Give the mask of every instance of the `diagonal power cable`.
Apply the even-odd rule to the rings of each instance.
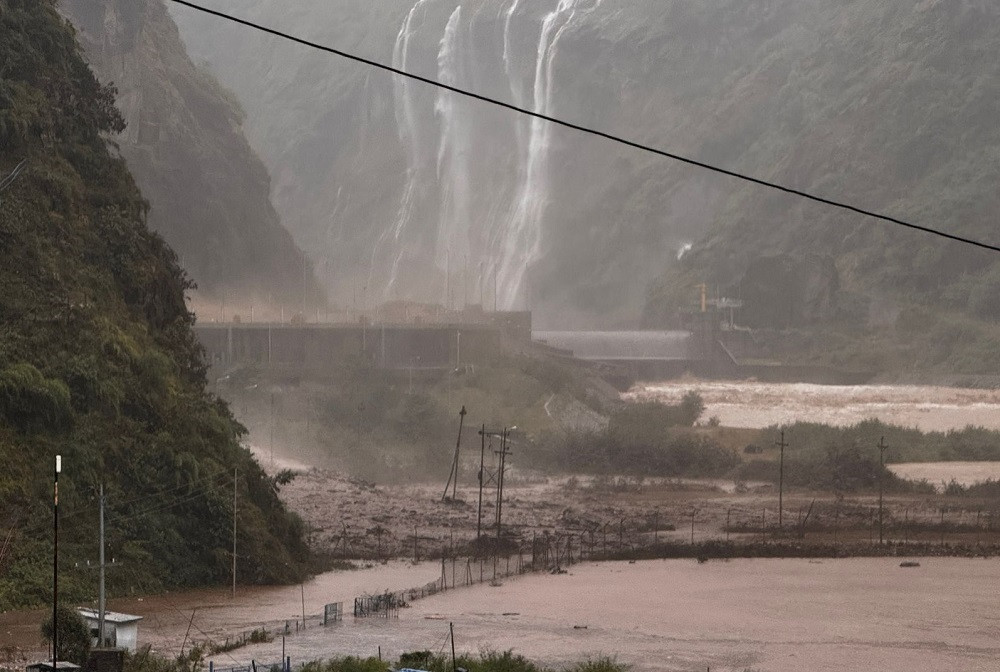
[[[842,201],[835,200],[704,162],[551,116],[406,71],[338,49],[307,40],[251,21],[201,6],[187,0],[170,0],[171,2],[305,46],[322,51],[384,71],[411,79],[473,99],[583,133],[601,138],[642,151],[760,186],[900,226],[991,251],[1000,252],[1000,246],[987,243],[903,220]]]

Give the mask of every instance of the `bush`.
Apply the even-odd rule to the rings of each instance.
[[[91,636],[84,620],[75,610],[64,605],[59,605],[57,609],[58,629],[58,660],[67,661],[83,666],[85,664],[90,651],[91,643]],[[44,639],[51,643],[54,633],[51,615],[41,626],[41,633]]]

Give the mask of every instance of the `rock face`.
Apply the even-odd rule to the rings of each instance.
[[[838,274],[832,258],[828,256],[810,255],[803,257],[794,257],[788,254],[757,258],[749,266],[740,284],[744,303],[740,320],[749,327],[781,329],[793,326],[814,324],[832,318],[836,313],[839,284]]]
[[[193,65],[161,0],[63,0],[60,8],[76,26],[88,60],[102,81],[113,83],[118,90],[117,103],[128,126],[115,140],[150,205],[149,222],[178,253],[181,263],[204,294],[217,300],[300,303],[314,303],[320,296],[310,265],[281,224],[269,200],[270,180],[266,170],[242,134],[243,113],[235,99],[208,74]]]
[[[172,10],[190,50],[236,91],[248,112],[248,134],[275,176],[275,205],[300,245],[310,253],[340,301],[398,298],[534,308],[541,327],[626,324],[640,313],[651,281],[677,262],[679,248],[694,243],[685,259],[696,281],[731,286],[757,257],[781,253],[830,255],[853,292],[875,282],[885,290],[913,285],[929,292],[944,291],[940,277],[982,271],[991,259],[959,254],[910,233],[787,197],[440,91],[177,7]],[[212,7],[430,78],[739,171],[965,233],[986,234],[996,206],[1000,128],[995,123],[1000,97],[1000,6],[978,0],[864,3],[817,0],[725,0],[713,4],[673,0],[423,0],[347,1],[211,0]],[[666,314],[653,287],[647,314]]]

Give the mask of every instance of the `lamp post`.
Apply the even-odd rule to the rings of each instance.
[[[55,455],[54,486],[53,549],[53,593],[52,616],[52,647],[53,670],[57,670],[58,654],[58,616],[57,612],[58,598],[58,478],[61,471],[61,455]]]

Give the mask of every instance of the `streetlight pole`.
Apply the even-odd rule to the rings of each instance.
[[[106,606],[105,577],[105,504],[104,485],[102,481],[100,485],[100,505],[99,528],[100,543],[99,560],[99,606],[98,633],[98,648],[104,648],[105,644],[105,628]]]
[[[884,443],[884,436],[882,436],[878,445],[880,457],[879,486],[879,541],[880,547],[883,543],[883,505],[884,485],[883,481],[884,467],[884,453],[888,446]]]
[[[61,471],[61,455],[55,455],[54,481],[53,538],[53,589],[52,622],[52,649],[53,671],[58,669],[58,578],[58,478]]]

